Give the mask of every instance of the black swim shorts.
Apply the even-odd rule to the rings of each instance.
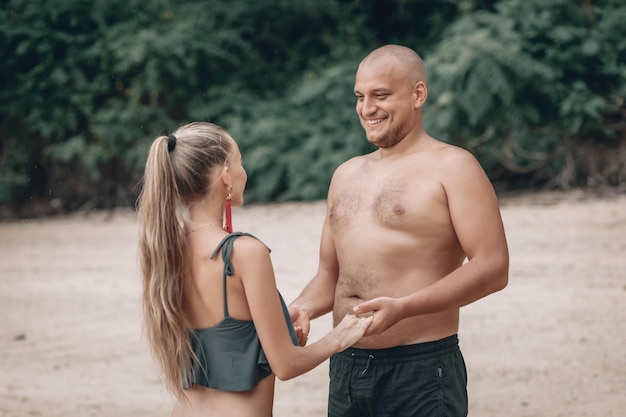
[[[455,335],[436,341],[383,349],[361,349],[351,348],[330,357],[330,382],[328,412],[328,417],[436,417],[440,416],[453,417],[464,417],[468,415],[467,379],[466,368],[458,343],[458,336]]]

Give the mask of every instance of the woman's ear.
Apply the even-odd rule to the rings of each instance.
[[[222,169],[221,173],[220,178],[226,190],[232,189],[232,182],[228,165],[225,164]]]

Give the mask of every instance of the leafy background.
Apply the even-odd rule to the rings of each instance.
[[[584,187],[624,191],[626,182],[626,6],[622,0],[318,0],[312,3],[293,0],[151,0],[66,0],[62,1],[10,0],[0,3],[0,217],[35,216],[69,211],[134,205],[149,143],[157,136],[192,120],[213,121],[225,127],[240,144],[249,178],[246,199],[251,202],[324,199],[333,169],[349,157],[371,151],[354,114],[353,79],[357,63],[372,49],[386,43],[399,43],[413,48],[424,57],[429,73],[429,102],[425,110],[426,128],[434,136],[467,149],[476,155],[499,190]]]

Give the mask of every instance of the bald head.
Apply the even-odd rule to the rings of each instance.
[[[369,141],[380,148],[391,148],[410,135],[418,135],[423,130],[421,117],[422,107],[426,100],[428,95],[426,84],[426,74],[423,62],[417,53],[409,48],[397,45],[386,45],[373,51],[362,60],[355,75],[354,93],[357,98],[356,110]]]
[[[420,81],[426,83],[427,77],[425,66],[420,56],[414,51],[407,47],[399,45],[389,44],[378,48],[373,51],[364,58],[359,65],[359,69],[366,67],[377,67],[382,65],[391,66],[396,70],[402,72],[407,78],[407,82],[412,85]]]

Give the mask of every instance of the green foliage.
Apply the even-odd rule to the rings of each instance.
[[[77,208],[89,199],[96,206],[125,203],[128,198],[128,188],[138,181],[148,145],[152,138],[189,120],[227,121],[238,116],[248,121],[260,101],[267,101],[269,109],[280,107],[279,91],[289,86],[307,67],[306,54],[314,55],[313,62],[323,63],[342,29],[335,2],[322,1],[309,5],[288,1],[234,2],[210,1],[187,1],[181,4],[165,0],[154,2],[107,0],[68,0],[61,5],[13,0],[2,6],[6,18],[0,26],[3,51],[17,51],[0,66],[2,76],[1,115],[3,168],[15,174],[6,177],[1,187],[0,201],[22,201],[30,194],[51,195],[63,199],[67,208]],[[19,154],[28,166],[36,162],[46,169],[38,177],[13,171],[18,162],[4,161]],[[27,137],[38,145],[31,148],[10,137]],[[263,200],[284,190],[258,193]],[[276,117],[276,113],[265,113],[262,118],[267,121]],[[279,124],[288,125],[287,121],[275,120]],[[77,198],[77,192],[88,194]]]
[[[577,164],[567,163],[567,154],[578,150],[574,144],[582,140],[602,145],[619,146],[615,139],[624,140],[623,124],[609,123],[623,117],[626,58],[624,44],[626,29],[622,23],[626,6],[615,1],[598,2],[591,6],[578,5],[568,0],[504,0],[497,3],[493,12],[476,12],[465,15],[450,25],[432,55],[427,55],[427,67],[431,69],[431,91],[434,97],[426,115],[430,130],[435,134],[468,148],[476,154],[492,177],[511,180],[517,174],[536,183],[558,182],[559,187],[584,184],[589,173],[585,158],[576,158]],[[562,181],[564,170],[578,172],[567,174],[567,181]]]
[[[564,135],[576,135],[590,138],[606,137],[608,132],[603,129],[603,116],[615,110],[611,106],[612,94],[624,88],[624,70],[626,66],[624,40],[626,29],[623,24],[618,24],[618,19],[623,18],[626,8],[615,1],[594,2],[588,6],[574,5],[571,1],[563,0],[518,2],[509,0],[501,3],[499,8],[502,14],[513,17],[522,14],[529,18],[516,21],[517,29],[524,38],[524,48],[537,59],[554,69],[556,77],[551,87],[554,100],[552,104],[559,120],[550,119],[549,122],[561,122],[559,128]]]
[[[308,72],[305,80],[297,86],[289,97],[266,102],[255,110],[248,122],[235,115],[228,123],[229,129],[238,141],[245,159],[244,163],[249,175],[249,184],[246,196],[249,201],[315,200],[325,196],[332,173],[337,166],[349,157],[372,150],[363,136],[354,109],[346,103],[355,103],[352,91],[354,70],[351,65],[332,64],[318,72]]]
[[[499,165],[512,155],[519,155],[521,160],[509,163],[509,168],[516,164],[516,170],[525,170],[540,163],[545,149],[538,149],[539,152],[528,152],[524,150],[535,148],[529,140],[533,136],[530,131],[539,131],[542,121],[542,115],[551,111],[547,106],[550,101],[550,90],[535,89],[537,85],[550,85],[555,76],[554,71],[523,50],[523,39],[514,29],[514,20],[491,13],[479,12],[462,17],[451,26],[434,52],[426,58],[427,68],[431,68],[430,81],[431,103],[425,114],[428,130],[436,136],[469,149],[477,155],[489,173],[496,173]]]
[[[563,0],[363,0],[300,2],[292,0],[225,1],[217,0],[67,0],[60,2],[10,0],[0,3],[0,46],[4,55],[0,65],[0,204],[11,204],[17,213],[30,201],[57,199],[66,210],[132,204],[132,193],[140,179],[147,149],[153,138],[191,120],[209,120],[225,126],[240,143],[249,175],[248,202],[323,199],[334,168],[351,156],[371,151],[354,112],[353,79],[358,62],[372,48],[391,41],[412,47],[425,57],[430,76],[426,128],[434,135],[474,151],[494,180],[513,182],[520,176],[534,184],[557,183],[561,186],[600,183],[598,176],[605,175],[609,184],[620,184],[625,163],[610,163],[611,172],[593,169],[624,141],[626,106],[626,5],[620,0],[581,2]],[[600,160],[584,156],[601,147]]]

